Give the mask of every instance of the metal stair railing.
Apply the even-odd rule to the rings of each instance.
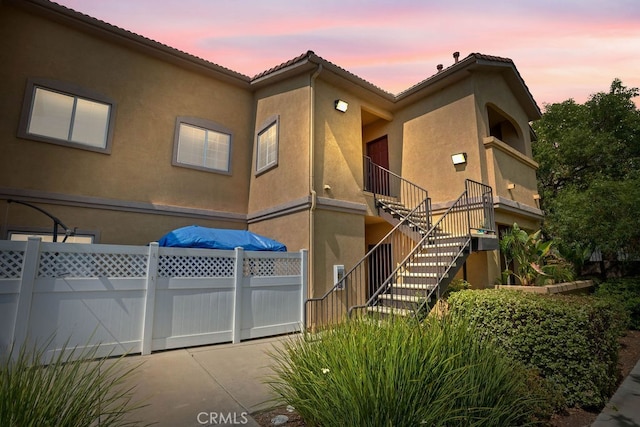
[[[400,230],[401,227],[407,227],[408,216],[402,220],[384,237],[351,269],[321,297],[311,298],[306,300],[307,325],[315,328],[328,326],[343,321],[351,305],[361,304],[369,299],[371,293],[378,289],[380,285],[394,269],[393,263],[406,258],[407,254],[415,248],[417,242]],[[423,203],[414,207],[411,213],[420,210],[425,210],[430,200],[423,200]]]
[[[496,232],[492,189],[490,186],[467,179],[465,182],[465,187],[467,195],[467,203],[469,207],[469,221],[471,230],[486,234],[495,234]]]
[[[472,231],[487,233],[495,233],[495,229],[492,190],[490,186],[466,179],[465,184],[465,190],[430,229],[422,239],[369,298],[365,303],[349,307],[348,315],[360,310],[379,311],[387,313],[394,312],[393,307],[386,310],[380,310],[381,296],[385,293],[392,301],[396,295],[406,297],[406,294],[400,294],[398,288],[411,264],[416,262],[425,248],[434,251],[434,265],[436,270],[435,274],[423,277],[421,283],[413,284],[418,303],[413,305],[413,312],[428,304],[433,296],[439,299],[452,279],[459,266],[456,262],[471,251]],[[458,239],[458,243],[452,247],[451,242]],[[452,255],[443,255],[449,252],[453,249]]]
[[[385,202],[394,201],[403,205],[407,211],[412,211],[414,216],[422,216],[428,218],[428,224],[431,224],[430,210],[427,209],[419,210],[414,209],[422,205],[424,200],[429,198],[427,190],[384,168],[374,163],[369,156],[364,156],[364,190],[372,193],[376,207],[380,207],[379,202],[381,201]]]
[[[337,283],[321,297],[308,299],[305,306],[309,327],[324,327],[340,322],[354,311],[379,306],[380,296],[384,293],[392,298],[411,264],[416,262],[426,248],[431,251],[433,263],[437,271],[433,274],[425,277],[421,288],[417,293],[421,303],[414,306],[415,310],[428,302],[434,293],[438,299],[445,290],[460,266],[457,262],[471,251],[472,232],[481,233],[495,233],[492,188],[489,186],[466,179],[465,190],[428,231],[418,243],[401,231],[401,227],[406,227],[412,214],[431,205],[429,199],[424,200],[422,205],[418,205],[382,239]],[[450,246],[457,241],[457,245]]]

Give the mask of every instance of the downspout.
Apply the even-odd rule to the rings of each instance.
[[[309,215],[309,248],[308,271],[310,288],[315,292],[314,279],[314,259],[315,255],[314,246],[314,233],[315,211],[317,203],[317,194],[315,190],[314,180],[315,176],[314,161],[315,129],[314,125],[315,107],[315,81],[322,70],[322,64],[318,64],[318,69],[310,76],[310,105],[309,110],[310,114],[309,131],[309,191],[311,199],[311,203]]]

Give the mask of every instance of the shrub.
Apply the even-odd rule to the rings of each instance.
[[[615,388],[617,363],[618,341],[622,328],[618,321],[614,304],[609,301],[590,297],[566,296],[545,296],[507,290],[485,290],[481,291],[464,291],[452,295],[449,300],[451,314],[469,321],[483,338],[496,343],[507,355],[531,368],[539,369],[540,375],[556,386],[565,397],[567,405],[591,408],[601,408]]]
[[[407,320],[383,321],[352,320],[318,335],[307,334],[298,339],[292,339],[272,354],[275,362],[274,375],[267,382],[280,398],[278,403],[292,404],[307,423],[326,427],[350,425],[368,426],[413,426],[420,425],[439,426],[452,425],[469,426],[523,425],[530,421],[537,408],[537,401],[529,391],[526,371],[523,366],[499,354],[490,342],[481,343],[468,325],[445,319],[429,318],[423,323]]]
[[[625,312],[627,319],[626,325],[628,329],[640,330],[640,277],[631,278],[611,279],[598,285],[595,292],[596,297],[609,298],[616,302]]]
[[[445,299],[453,293],[469,289],[471,288],[471,284],[467,281],[463,279],[453,279],[447,287],[443,297]]]
[[[551,240],[544,241],[541,230],[529,234],[515,223],[511,228],[502,233],[499,244],[506,265],[516,264],[513,272],[507,268],[501,275],[502,284],[508,284],[509,277],[513,275],[518,278],[522,285],[544,285],[574,280],[575,274],[573,266],[561,256],[555,241]]]
[[[82,350],[64,348],[53,358],[45,357],[47,345],[34,347],[22,346],[15,355],[13,351],[0,363],[0,426],[87,426],[91,425],[110,426],[139,425],[134,421],[125,421],[125,415],[140,407],[132,402],[133,388],[125,386],[124,381],[132,374],[136,367],[124,369],[118,359],[96,358],[97,347],[92,347]]]

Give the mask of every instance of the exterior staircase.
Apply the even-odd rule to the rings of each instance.
[[[368,312],[377,312],[385,314],[393,314],[408,315],[413,313],[422,306],[431,306],[433,294],[439,291],[443,292],[462,266],[471,252],[464,236],[462,237],[451,236],[445,233],[435,235],[436,242],[422,244],[412,259],[405,264],[404,268],[395,275],[395,280],[391,281],[385,290],[377,295],[377,301],[371,301],[367,308]]]
[[[380,216],[395,227],[376,245],[322,297],[308,299],[306,304],[307,326],[323,327],[341,321],[346,317],[359,314],[376,313],[382,315],[415,315],[426,308],[428,310],[443,293],[472,252],[478,250],[493,250],[499,248],[495,228],[492,189],[486,185],[469,180],[465,181],[465,189],[434,224],[428,191],[370,162],[366,164],[367,190],[373,193],[375,205]]]
[[[431,208],[430,203],[430,199],[427,199],[424,209],[413,210],[406,206],[401,202],[392,198],[377,198],[376,205],[380,217],[381,217],[394,226],[406,220],[400,230],[408,234],[408,236],[419,242],[429,229],[431,224],[431,218],[430,214]]]

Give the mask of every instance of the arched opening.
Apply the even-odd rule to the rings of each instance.
[[[502,111],[491,105],[487,105],[487,110],[489,126],[489,136],[492,136],[504,142],[513,148],[524,154],[526,154],[524,141],[522,132],[514,121]]]

